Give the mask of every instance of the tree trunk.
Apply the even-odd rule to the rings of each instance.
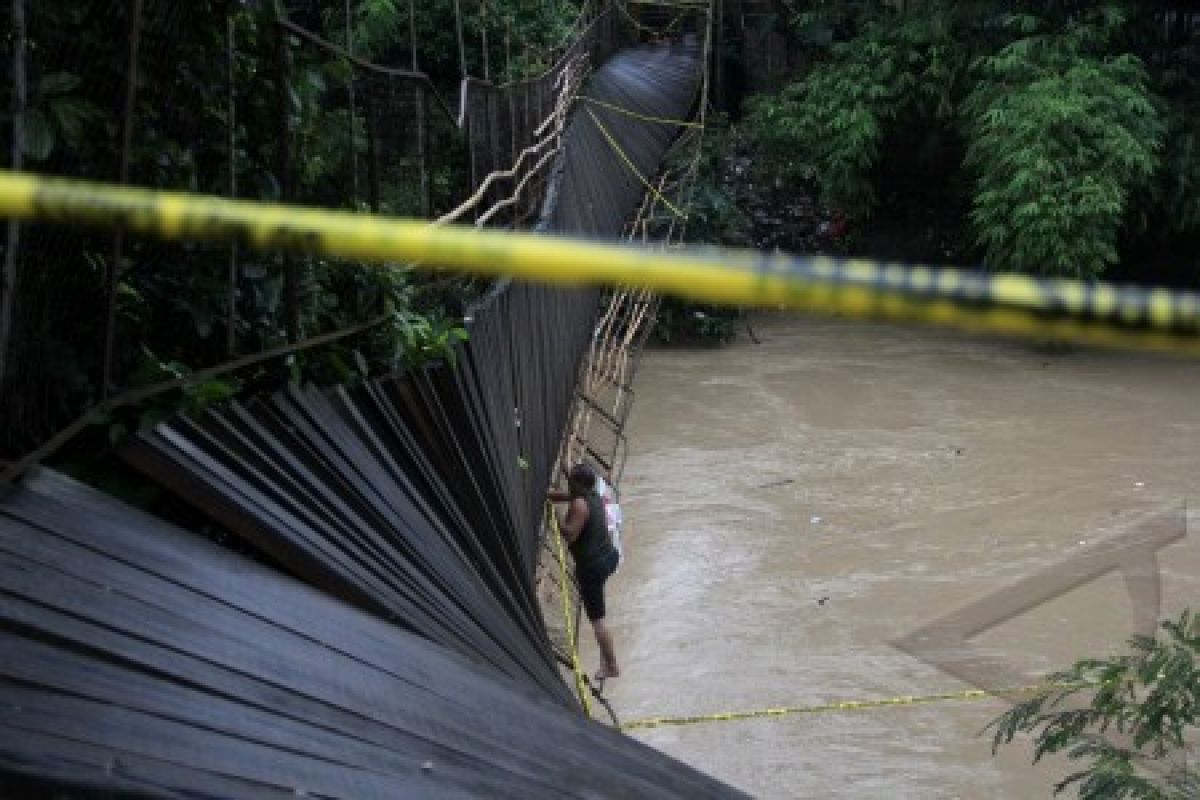
[[[13,54],[12,137],[10,161],[10,169],[19,170],[23,167],[24,125],[27,98],[25,56],[27,37],[24,0],[12,0],[11,15]],[[11,367],[9,359],[13,326],[13,317],[16,307],[14,300],[17,284],[17,259],[20,242],[20,227],[16,219],[9,219],[7,227],[7,240],[3,268],[0,274],[0,392],[3,392],[6,377]]]
[[[130,18],[128,32],[128,57],[126,77],[126,88],[122,118],[119,164],[117,180],[121,185],[129,182],[130,159],[137,89],[139,56],[143,11],[143,0],[131,0]],[[100,395],[102,399],[108,397],[113,379],[113,365],[117,294],[124,248],[124,233],[118,230],[114,238],[113,254],[107,277],[106,316]]]
[[[432,203],[427,153],[426,108],[426,93],[422,86],[416,85],[413,91],[416,114],[416,159],[418,163],[420,192],[419,203],[420,212],[423,217],[431,217]],[[415,16],[415,0],[409,0],[409,7],[411,66],[412,72],[420,72],[419,68]]]
[[[278,141],[277,166],[281,202],[293,201],[290,96],[291,62],[287,35],[282,25],[275,24]],[[282,265],[284,280],[285,322],[288,341],[294,343],[300,340],[300,302],[299,271],[296,259],[287,253],[282,256]],[[279,22],[286,18],[286,12],[278,7]]]
[[[236,112],[236,49],[234,12],[230,11],[226,20],[228,132],[228,187],[229,197],[233,199],[237,197]],[[239,255],[237,241],[230,243],[227,279],[227,303],[226,358],[233,358],[236,354],[236,323],[237,315],[236,302]]]
[[[351,179],[351,199],[353,207],[357,210],[359,195],[359,181],[355,134],[357,111],[357,100],[354,79],[355,66],[351,60],[347,62],[348,75],[347,81],[348,103],[348,148],[350,161]],[[344,0],[346,51],[350,56],[354,56],[354,48],[351,5],[349,0]]]
[[[456,32],[461,77],[465,79],[468,74],[466,60],[466,55],[464,34],[460,0],[454,0],[453,8],[454,8]]]

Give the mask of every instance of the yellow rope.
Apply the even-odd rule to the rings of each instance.
[[[589,109],[585,109],[587,113],[595,123],[616,154],[620,157],[627,167],[643,185],[645,189],[656,197],[680,219],[686,220],[688,215],[681,211],[664,196],[645,178],[608,130],[594,113]]]
[[[613,111],[638,120],[654,123],[666,124],[689,128],[703,129],[705,127],[702,123],[665,118],[642,114],[627,108],[586,96],[580,96],[577,100]]]
[[[427,267],[567,285],[595,283],[636,286],[704,302],[755,307],[781,307],[861,318],[927,323],[983,333],[1013,335],[1200,356],[1200,294],[1162,289],[1126,289],[1107,284],[973,272],[865,260],[793,256],[711,248],[657,250],[463,226],[432,227],[422,221],[106,185],[0,170],[0,216],[130,230],[168,240],[237,241],[261,251],[291,250],[358,261],[420,263]]]
[[[621,2],[617,2],[616,6],[623,16],[640,31],[651,34],[655,36],[664,36],[670,34],[675,27],[677,27],[682,20],[682,11],[675,16],[667,25],[661,28],[646,25],[642,22],[628,10],[625,4]]]
[[[557,556],[560,569],[559,583],[563,601],[564,620],[568,647],[579,698],[585,713],[590,717],[591,713],[591,706],[589,693],[580,663],[572,613],[566,568],[565,551],[557,517],[552,504],[547,503],[547,512],[550,527],[556,540]]]
[[[1049,688],[1042,684],[995,690],[965,690],[957,692],[916,696],[907,695],[873,700],[847,701],[805,706],[772,707],[754,710],[722,712],[701,715],[666,717],[652,717],[623,723],[620,728],[624,731],[725,721],[736,721],[760,718],[772,718],[790,715],[845,711],[857,711],[888,707],[914,705],[950,701],[973,701],[1007,695],[1029,694]]]

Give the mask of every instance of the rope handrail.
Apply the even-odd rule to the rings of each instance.
[[[568,584],[564,543],[557,516],[551,504],[547,502],[546,512],[555,541],[559,571],[560,592],[562,596],[564,619],[568,647],[579,699],[585,715],[590,716],[591,712],[589,693],[586,688],[584,676],[579,657],[574,627],[574,619],[571,611],[570,594],[567,588]]]
[[[608,129],[590,109],[585,109],[588,114],[614,152],[645,188],[650,193],[655,194],[662,203],[679,217],[686,220],[687,214],[678,208],[663,196],[657,193],[657,189],[653,185],[639,170]]]
[[[594,15],[586,25],[584,23],[591,9],[591,3],[587,2],[581,7],[580,12],[571,28],[554,49],[563,50],[551,66],[538,75],[496,83],[468,76],[469,80],[503,89],[536,82],[564,68],[573,56],[572,51],[577,48],[594,27],[610,12],[606,9]]]
[[[518,183],[510,196],[499,201],[479,217],[476,224],[481,227],[486,224],[498,213],[515,205],[531,180],[538,174],[561,152],[561,148],[557,148],[548,152],[541,157]]]
[[[465,125],[468,92],[472,85],[501,91],[525,85],[536,84],[553,76],[555,87],[559,85],[572,60],[578,57],[577,51],[592,32],[611,11],[605,10],[595,16],[589,24],[583,28],[554,64],[539,75],[514,81],[498,83],[468,75],[462,79],[460,89],[460,109],[457,123],[460,128]],[[587,9],[586,5],[581,12],[578,24],[582,21]]]
[[[631,382],[640,362],[640,354],[653,327],[660,299],[656,293],[644,288],[617,287],[611,294],[594,326],[583,368],[578,376],[574,402],[569,424],[561,441],[555,474],[565,476],[571,465],[589,459],[601,466],[606,482],[616,490],[620,484],[628,447],[623,428],[633,400],[632,391],[626,388]],[[643,220],[654,213],[665,198],[665,186],[671,174],[669,168],[656,177],[657,190],[644,192],[633,220],[624,230],[621,238],[633,242],[640,234],[644,244],[647,237],[647,227]],[[699,133],[688,131],[678,138],[673,147],[694,146],[699,150],[703,129],[701,125]],[[592,447],[602,447],[600,441],[593,441],[593,419],[602,420],[606,431],[599,437],[612,445],[602,456]],[[609,713],[618,729],[622,727],[609,703],[600,690],[589,686],[595,698]],[[567,619],[568,643],[575,654],[577,630]],[[705,81],[699,91],[702,110],[706,102],[708,85]],[[682,234],[682,229],[672,225],[667,239]],[[608,385],[617,387],[611,398],[606,391]],[[569,590],[565,582],[560,582],[560,592]],[[683,182],[694,175],[689,170]],[[563,612],[569,617],[569,606]]]
[[[349,52],[344,48],[289,20],[278,19],[277,24],[292,34],[334,54],[341,58],[350,62],[362,69],[379,75],[413,81],[421,84],[433,97],[445,116],[457,126],[462,127],[458,119],[427,74],[419,71],[384,66],[373,63]]]
[[[677,12],[673,19],[665,25],[660,27],[645,24],[632,13],[621,0],[615,0],[614,4],[624,18],[640,32],[658,36],[665,36],[673,33],[683,20],[685,14],[693,12],[706,10],[708,6],[685,6],[677,7]]]
[[[481,226],[502,209],[513,205],[531,178],[542,170],[562,149],[561,138],[565,125],[567,111],[579,86],[578,74],[585,68],[580,64],[574,67],[569,65],[561,74],[565,79],[566,85],[562,87],[553,111],[533,132],[538,141],[523,150],[510,168],[492,172],[483,179],[473,194],[453,210],[435,220],[430,224],[438,226],[455,222],[482,202],[489,188],[497,181],[514,179],[518,175],[525,160],[538,154],[551,143],[555,145],[551,150],[543,154],[517,185],[511,196],[500,201],[478,219],[476,225]],[[547,129],[553,122],[553,130],[546,136]]]
[[[700,123],[687,120],[671,119],[645,114],[616,104],[583,95],[578,98],[579,102],[600,107],[631,118],[646,122],[670,125],[687,128],[699,129],[705,127]]]

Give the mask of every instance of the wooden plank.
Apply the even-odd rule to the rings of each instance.
[[[598,292],[501,283],[472,310],[471,339],[460,348],[457,364],[379,380],[354,390],[301,388],[160,426],[128,445],[127,458],[309,585],[303,585],[47,472],[0,500],[0,771],[31,785],[164,796],[274,797],[299,793],[358,797],[433,796],[540,796],[725,797],[736,792],[581,715],[556,666],[532,585],[542,504],[597,311]],[[611,152],[594,125],[578,124],[561,207],[547,220],[551,230],[614,236],[640,186],[629,174],[612,170]],[[696,54],[683,47],[672,57],[665,51],[628,53],[596,76],[590,94],[636,109],[658,103],[657,116],[683,115],[695,86]],[[670,126],[628,123],[620,129],[632,158],[648,171],[671,141]],[[587,171],[602,176],[585,209],[578,188]]]
[[[0,681],[0,771],[57,786],[105,787],[162,796],[185,790],[223,797],[277,796],[281,791],[361,797],[424,796],[582,796],[601,786],[627,796],[723,796],[725,788],[653,751],[541,698],[541,693],[295,582],[61,478],[43,475],[0,501]]]

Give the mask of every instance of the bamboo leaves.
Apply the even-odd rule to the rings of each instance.
[[[1022,38],[975,64],[976,85],[962,104],[962,117],[968,143],[965,164],[976,176],[970,220],[988,264],[1000,268],[1022,267],[1035,272],[1084,278],[1096,277],[1118,260],[1118,238],[1134,193],[1148,186],[1158,171],[1165,127],[1150,93],[1148,75],[1140,60],[1126,53],[1108,57],[1085,50],[1102,35],[1097,29],[1111,23],[1106,15],[1097,22],[1079,21],[1058,35]]]
[[[827,59],[781,93],[753,101],[748,127],[763,156],[785,180],[797,180],[812,168],[826,202],[860,218],[872,213],[891,164],[908,163],[908,172],[931,176],[937,192],[966,195],[948,205],[969,209],[965,222],[984,262],[993,268],[1093,279],[1118,260],[1122,233],[1134,223],[1138,231],[1150,228],[1150,216],[1165,208],[1170,220],[1159,229],[1182,230],[1200,221],[1194,123],[1200,103],[1157,93],[1191,81],[1152,76],[1148,63],[1133,51],[1133,8],[1119,2],[1098,2],[1069,15],[1037,3],[1010,14],[1011,4],[926,2],[904,14],[880,13],[861,22],[855,35],[830,47]]]

